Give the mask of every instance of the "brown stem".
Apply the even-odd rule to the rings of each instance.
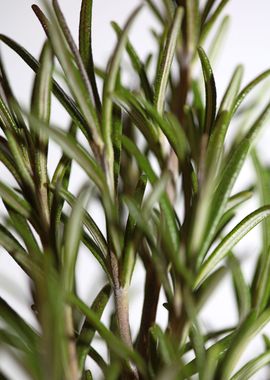
[[[146,358],[146,362],[149,354],[148,350],[149,346],[149,334],[148,336],[149,330],[155,322],[160,290],[161,285],[158,276],[151,260],[149,257],[144,257],[144,264],[147,269],[145,282],[144,293],[145,294],[144,299],[143,309],[141,319],[140,330],[138,336],[136,345],[138,350],[142,357]]]

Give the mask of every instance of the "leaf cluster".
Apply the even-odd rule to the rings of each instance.
[[[270,75],[269,69],[246,85],[242,85],[243,67],[236,67],[219,105],[212,62],[228,20],[222,13],[229,0],[208,0],[203,4],[197,0],[162,0],[158,4],[152,0],[144,1],[160,25],[159,30],[153,30],[154,50],[143,60],[129,38],[130,28],[139,16],[141,6],[133,12],[123,28],[113,21],[111,31],[116,33],[117,41],[106,67],[95,67],[92,51],[92,0],[81,0],[78,45],[74,40],[57,0],[53,0],[42,9],[33,4],[33,9],[46,35],[46,40],[38,60],[15,41],[4,35],[0,35],[1,44],[13,50],[35,72],[30,109],[26,110],[19,104],[10,85],[4,63],[0,60],[0,161],[15,179],[15,187],[0,179],[0,196],[6,210],[6,219],[0,226],[0,245],[30,278],[32,297],[32,312],[39,327],[36,331],[4,299],[0,297],[0,346],[8,348],[30,378],[37,380],[72,380],[97,378],[85,365],[88,357],[98,365],[104,379],[188,379],[195,375],[200,380],[248,379],[270,362],[270,340],[264,336],[265,350],[234,372],[247,345],[270,322],[270,258],[269,253],[270,171],[263,165],[252,144],[269,116],[270,102],[231,144],[224,143],[231,125],[242,127],[241,107],[248,94]],[[200,311],[224,277],[231,275],[239,317],[235,326],[228,326],[218,331],[205,331],[200,317]],[[89,306],[78,296],[76,266],[81,245],[96,259],[104,276],[104,285],[98,290],[93,280],[96,297]],[[260,222],[262,229],[262,243],[251,284],[247,282],[234,249],[237,243]],[[138,313],[140,331],[135,331],[129,322],[129,290],[137,261],[144,265],[143,308]],[[256,174],[256,185],[233,194],[233,189],[242,167],[250,155]],[[70,117],[69,130],[51,124],[51,102],[54,95]],[[139,84],[132,90],[122,82],[122,56],[126,53]],[[251,198],[256,190],[260,196],[260,207],[246,215],[237,224],[234,219],[240,206]],[[89,179],[76,195],[69,190],[73,178],[72,162],[77,163]],[[52,175],[48,174],[49,146],[52,140],[61,148],[62,153]],[[99,202],[107,224],[105,232],[98,226],[95,215],[88,212],[88,202]],[[158,307],[165,308],[167,314],[166,329],[157,324]],[[67,91],[55,79],[55,61],[60,65]],[[111,296],[114,301],[109,322],[101,319]],[[107,353],[106,357],[94,347],[97,339],[104,341]],[[160,304],[160,291],[165,293],[166,303]],[[187,353],[193,353],[193,360],[187,360]]]

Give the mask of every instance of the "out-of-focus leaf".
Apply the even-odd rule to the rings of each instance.
[[[162,14],[158,8],[155,4],[153,0],[146,0],[146,2],[151,10],[153,14],[159,22],[163,25],[164,23],[163,16]]]
[[[228,269],[226,267],[222,266],[222,267],[217,269],[217,270],[207,277],[207,278],[203,283],[198,289],[196,292],[197,305],[197,307],[199,311],[204,305],[221,282],[224,278],[227,273],[228,273]]]
[[[268,309],[257,318],[256,312],[252,312],[240,326],[236,331],[227,351],[224,357],[220,366],[219,373],[219,377],[221,380],[225,380],[229,379],[236,365],[246,349],[248,344],[267,324],[270,320],[270,312]]]
[[[229,268],[231,269],[236,297],[238,308],[239,317],[240,321],[244,320],[250,311],[251,307],[251,294],[250,289],[246,281],[242,272],[240,264],[236,257],[230,252],[228,259]]]
[[[270,222],[267,218],[262,225],[262,235],[263,241],[262,252],[259,263],[258,271],[258,275],[254,284],[253,303],[257,309],[259,314],[263,311],[266,305],[269,300],[270,290],[269,282],[270,266],[270,257],[269,252],[270,238],[270,234],[269,230],[270,226]],[[252,158],[256,173],[258,190],[259,191],[260,201],[261,205],[270,204],[270,197],[269,193],[270,185],[270,172],[268,168],[263,166],[258,156],[254,150],[252,153]]]
[[[65,227],[64,240],[63,273],[63,278],[65,290],[68,292],[72,292],[74,285],[75,271],[75,267],[77,259],[78,252],[81,239],[83,221],[84,207],[86,201],[89,197],[89,192],[90,190],[88,185],[81,190],[77,200],[72,209],[71,214],[67,223]]]
[[[224,111],[229,111],[231,110],[234,103],[237,95],[239,91],[242,80],[244,70],[242,65],[238,65],[234,71],[232,77],[230,81],[223,97],[221,101],[218,113],[219,114]]]
[[[226,15],[223,19],[218,28],[212,40],[208,50],[208,56],[211,63],[212,61],[212,66],[216,62],[219,57],[221,51],[227,36],[229,28],[230,28],[230,20],[231,22],[230,16]]]
[[[265,71],[253,80],[247,85],[244,88],[239,94],[235,100],[233,104],[232,111],[232,115],[234,115],[248,94],[259,84],[265,79],[269,77],[270,73],[270,70],[267,70]]]
[[[38,343],[39,338],[36,332],[23,320],[19,314],[15,312],[3,298],[0,298],[0,317],[3,321],[11,330],[15,332],[22,341],[26,344],[29,349],[37,349]]]
[[[0,182],[0,195],[7,204],[26,218],[29,219],[31,212],[31,207],[29,203],[24,199],[16,194],[10,187],[6,185],[2,182]]]
[[[80,334],[78,338],[77,347],[77,351],[79,366],[80,371],[82,371],[84,367],[85,361],[93,338],[95,333],[95,329],[86,318],[82,327]],[[107,304],[110,297],[111,291],[111,285],[107,284],[101,290],[96,297],[91,306],[91,310],[96,314],[97,318],[100,319]]]
[[[160,354],[162,362],[165,364],[170,364],[175,356],[175,349],[172,344],[172,343],[168,337],[162,330],[159,325],[155,325],[149,329],[151,330],[149,331],[153,338],[155,340],[158,347],[158,350]]]
[[[204,24],[212,9],[216,1],[217,0],[207,0],[207,2],[206,2],[202,11],[201,23],[202,25]]]
[[[134,69],[138,75],[140,79],[142,89],[143,89],[145,96],[149,101],[153,101],[153,91],[150,84],[145,68],[145,66],[141,60],[140,59],[134,47],[128,39],[128,41],[126,46],[126,50],[129,56],[132,65]],[[118,38],[119,38],[122,32],[122,30],[117,23],[113,22],[112,25],[117,34]]]
[[[156,106],[158,112],[162,114],[164,109],[166,92],[169,76],[177,44],[177,40],[179,37],[180,30],[183,14],[183,8],[178,7],[175,12],[172,24],[169,31],[167,39],[165,43],[164,51],[161,58],[160,65],[157,71],[157,75],[155,81],[155,89],[154,102]]]
[[[199,1],[197,0],[193,0],[195,1],[185,1],[185,6],[186,28],[186,43],[187,53],[192,57],[196,51],[196,49],[198,45],[200,22]]]
[[[204,42],[219,16],[223,10],[224,8],[230,0],[221,0],[221,1],[215,10],[212,14],[204,24],[202,28],[200,38],[200,43],[202,44]]]
[[[259,223],[266,218],[270,216],[270,206],[267,206],[260,208],[249,215],[245,218],[238,224],[233,229],[219,244],[207,259],[203,263],[200,268],[194,285],[195,289],[201,283],[216,266],[229,252],[245,235]]]
[[[243,380],[243,379],[247,380],[251,378],[258,371],[262,368],[270,363],[270,351],[268,351],[251,360],[238,371],[229,379],[232,380]]]

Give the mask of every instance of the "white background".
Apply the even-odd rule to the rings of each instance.
[[[214,67],[219,99],[236,63],[241,63],[245,65],[244,84],[264,70],[270,67],[270,24],[269,20],[270,10],[269,0],[231,0],[224,13],[231,15],[231,23],[226,42],[222,44],[220,57]],[[38,57],[44,38],[43,32],[31,9],[31,0],[0,0],[0,32],[12,37],[29,50],[34,56]],[[130,12],[142,1],[130,0],[95,0],[93,13],[94,19],[94,29],[93,46],[95,62],[103,67],[115,43],[115,36],[110,25],[110,20],[117,20],[122,26]],[[28,284],[22,273],[3,251],[0,251],[0,295],[7,300],[26,317],[29,323],[36,324],[28,310],[30,299]],[[203,326],[207,328],[216,328],[233,325],[237,317],[234,303],[228,280],[222,283],[211,302],[206,307],[202,314]],[[0,46],[4,57],[11,82],[15,93],[24,106],[28,108],[33,76],[31,70],[12,52],[5,46]],[[102,282],[98,267],[84,251],[80,256],[77,271],[80,275],[79,288],[80,294],[88,303],[95,292],[91,287]],[[152,49],[153,42],[148,32],[148,27],[155,24],[147,9],[143,9],[135,24],[131,33],[131,40],[143,57]],[[244,271],[248,281],[252,275],[254,259],[259,250],[258,229],[250,234],[243,242],[239,244],[236,251],[243,260]],[[131,302],[131,308],[130,313],[131,325],[137,327],[139,319],[138,312],[141,307],[141,299],[140,294],[143,284],[143,271],[137,270],[130,294]],[[59,0],[75,38],[77,39],[77,30],[80,4],[80,0]],[[269,142],[270,134],[267,130],[270,126],[268,123],[261,138],[258,142],[260,152],[265,162],[270,162]],[[247,164],[244,169],[236,187],[241,190],[247,184],[252,183],[254,177],[251,166]],[[55,104],[52,120],[59,125],[66,126],[67,118],[62,109]],[[0,368],[11,368],[11,379],[15,379],[14,364],[10,367],[7,355],[0,350]],[[259,340],[255,340],[248,349],[246,358],[258,354],[261,348]],[[80,171],[77,166],[72,178],[76,178],[75,185],[70,189],[76,191],[82,179]],[[252,200],[243,210],[242,217],[255,208],[257,204]],[[10,180],[8,174],[0,163],[0,180]],[[264,380],[268,379],[265,372],[260,372],[254,378]],[[161,324],[165,322],[165,314],[160,311],[159,320]],[[53,152],[55,158],[60,151],[54,146]],[[264,101],[269,99],[270,90],[267,90]],[[94,208],[96,216],[99,211]],[[21,374],[19,379],[25,378]],[[102,225],[102,216],[99,220]]]

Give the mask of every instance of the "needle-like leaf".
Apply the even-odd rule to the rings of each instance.
[[[177,41],[179,38],[180,29],[183,15],[183,9],[180,7],[178,7],[175,12],[172,24],[169,31],[167,39],[165,43],[164,51],[161,58],[159,67],[157,71],[157,75],[155,81],[155,89],[154,102],[158,112],[162,114],[164,109],[165,103],[166,90],[173,60],[175,53],[177,45]]]
[[[198,51],[201,62],[204,78],[205,86],[206,102],[205,109],[204,132],[208,135],[210,135],[212,130],[215,118],[216,112],[216,87],[212,69],[210,63],[206,54],[201,46]]]
[[[216,248],[201,266],[194,285],[195,288],[202,283],[202,282],[216,266],[230,251],[245,235],[259,223],[266,218],[270,216],[270,206],[265,206],[255,211],[242,220],[220,243]]]

